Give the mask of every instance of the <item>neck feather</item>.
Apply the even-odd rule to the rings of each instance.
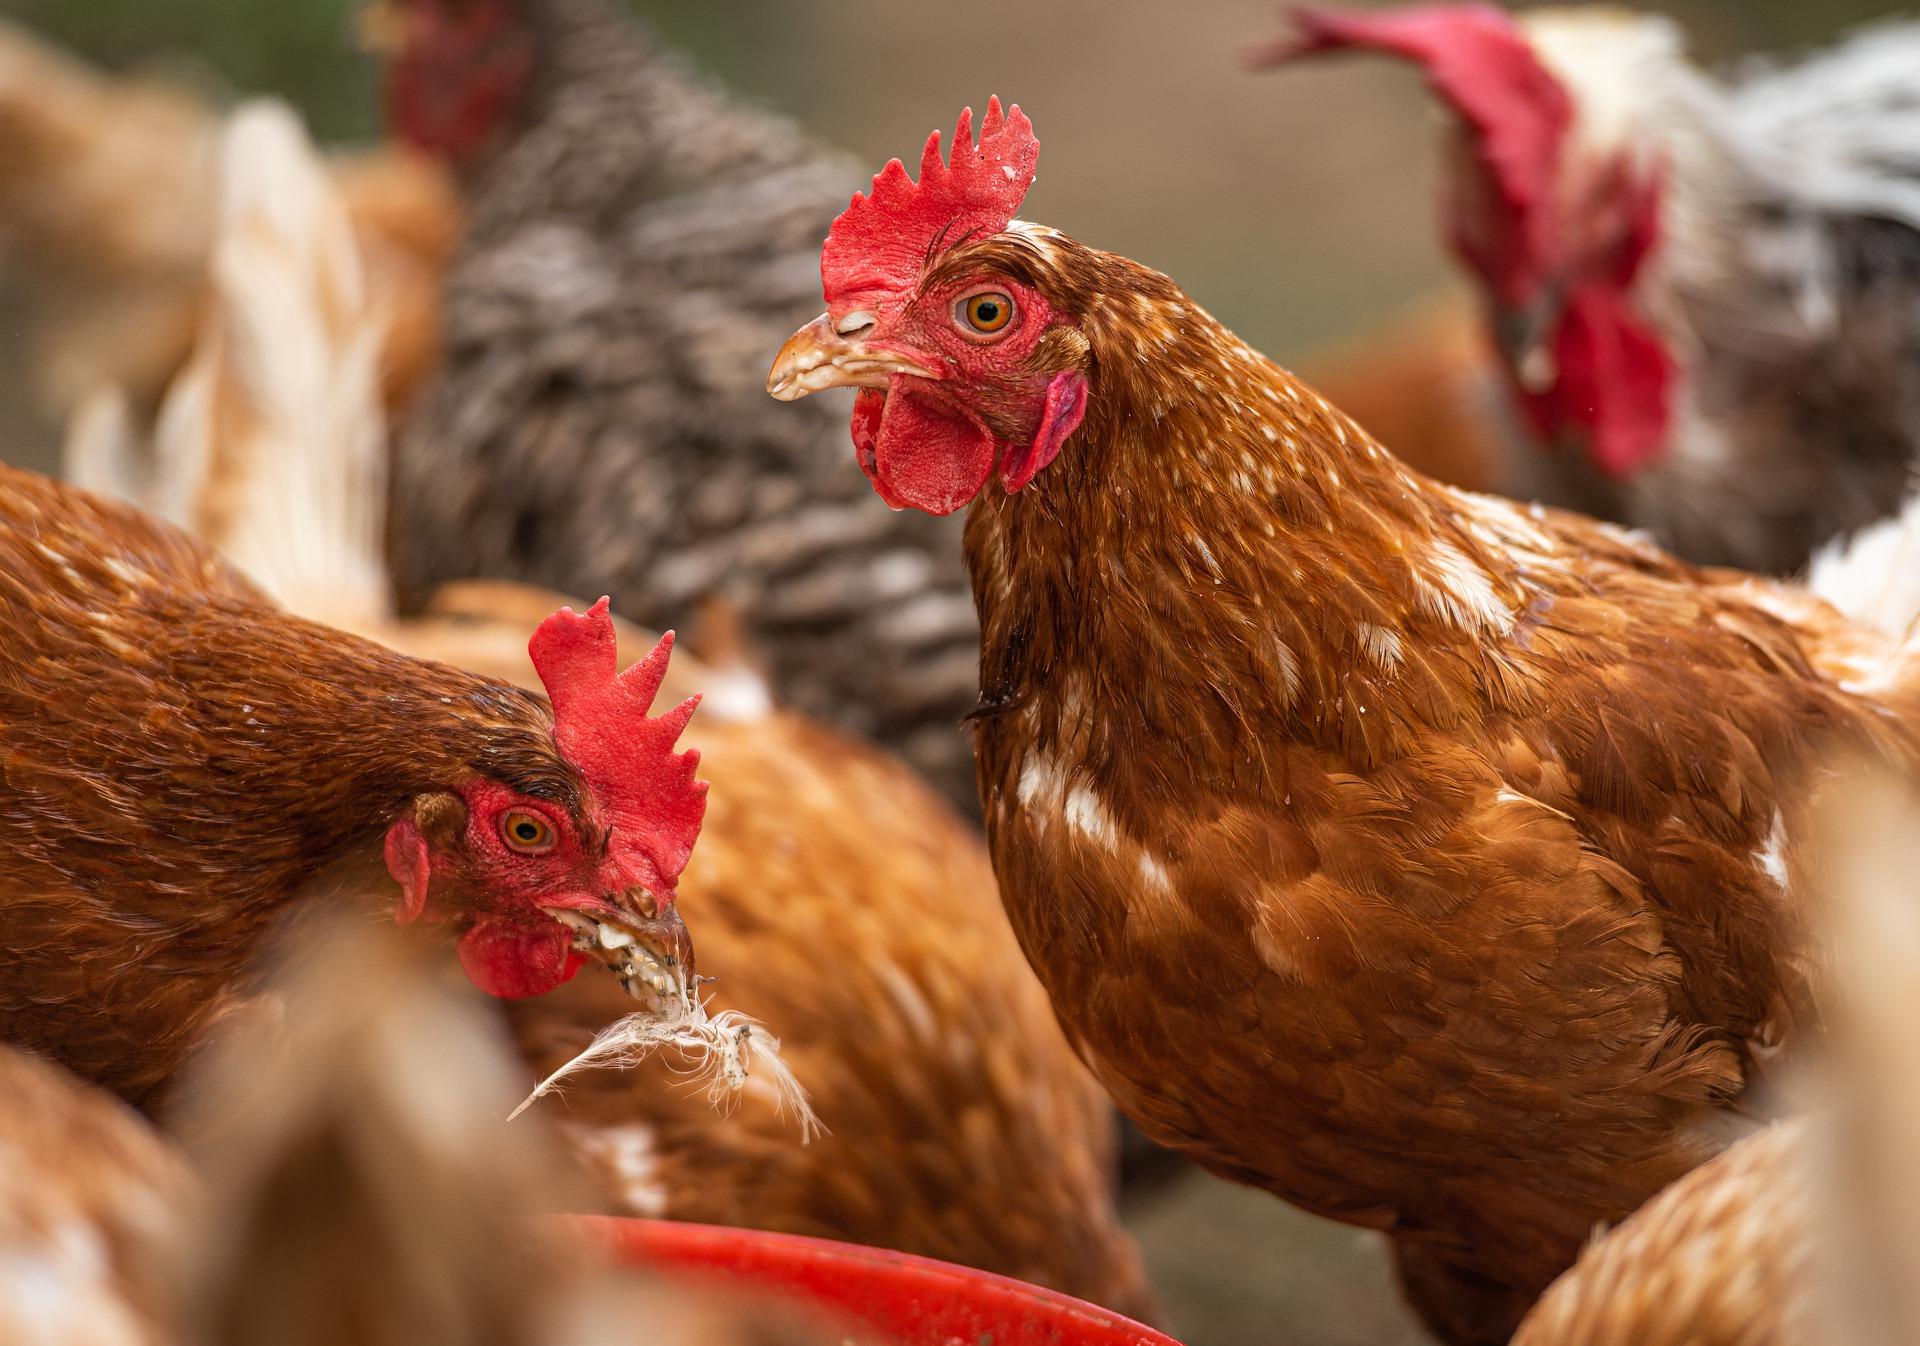
[[[1304,736],[1364,757],[1381,755],[1396,723],[1459,698],[1460,675],[1444,661],[1466,641],[1505,640],[1536,596],[1526,571],[1551,548],[1524,510],[1445,488],[1414,473],[1300,381],[1246,346],[1161,276],[1120,259],[1062,243],[1097,280],[1083,325],[1093,359],[1088,418],[1057,460],[1021,493],[983,495],[969,518],[967,544],[983,625],[983,701],[987,709],[1030,702],[1059,707],[1134,703],[1196,752],[1234,761],[1253,726],[1291,724]]]

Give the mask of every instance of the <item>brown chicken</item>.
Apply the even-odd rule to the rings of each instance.
[[[0,1046],[0,1341],[69,1346],[147,1346],[171,1339],[160,1327],[173,1305],[164,1250],[186,1224],[183,1206],[195,1189],[183,1158],[121,1101],[83,1084],[52,1064],[7,1046]]]
[[[1913,690],[1895,644],[1796,590],[1684,565],[1611,526],[1446,488],[1413,473],[1310,389],[1233,337],[1163,275],[1013,217],[1038,163],[1030,123],[992,103],[977,148],[963,114],[950,167],[930,140],[917,184],[895,160],[833,225],[821,257],[828,312],[788,341],[768,380],[777,398],[853,385],[855,455],[885,500],[941,514],[970,506],[965,544],[984,630],[976,740],[990,848],[1013,927],[1094,1074],[1149,1133],[1219,1172],[1391,1237],[1413,1299],[1449,1341],[1501,1341],[1599,1222],[1618,1219],[1747,1128],[1768,1056],[1817,1024],[1812,962],[1797,928],[1789,846],[1802,821],[1797,786],[1827,740],[1911,763]]]
[[[533,1114],[556,1117],[613,1211],[752,1225],[893,1247],[1017,1275],[1145,1317],[1153,1308],[1110,1196],[1113,1137],[1109,1109],[1064,1040],[998,906],[983,848],[937,796],[898,763],[797,716],[771,711],[764,687],[733,665],[699,670],[676,654],[662,698],[709,693],[695,726],[713,789],[697,858],[681,880],[681,894],[699,914],[703,971],[718,975],[713,1001],[772,1024],[829,1132],[806,1146],[769,1097],[752,1088],[729,1115],[717,1118],[671,1059],[579,1076]],[[379,287],[351,288],[353,238],[328,224],[330,186],[296,129],[271,110],[243,110],[228,129],[213,303],[184,382],[169,393],[159,460],[170,468],[141,498],[170,506],[287,603],[417,655],[537,688],[525,635],[563,600],[516,585],[471,583],[439,590],[428,613],[396,622],[386,608],[379,507],[385,446],[381,410],[367,377],[366,326],[377,318]],[[631,1005],[609,979],[580,977],[558,992],[509,1007],[528,1061],[545,1074]],[[623,658],[646,651],[648,638],[622,627]]]
[[[671,900],[704,811],[692,755],[671,751],[693,705],[647,716],[670,643],[616,679],[613,627],[602,604],[585,618],[563,610],[535,633],[533,655],[553,700],[387,649],[279,612],[248,581],[184,535],[128,509],[16,470],[0,468],[0,613],[11,636],[0,658],[0,815],[14,840],[0,875],[6,975],[0,982],[0,1034],[144,1104],[164,1090],[198,1032],[245,997],[244,973],[268,920],[285,907],[386,870],[399,887],[394,916],[451,926],[468,975],[497,996],[549,991],[581,966],[574,926],[597,922],[634,940],[649,996],[657,976],[691,986],[691,947]]]

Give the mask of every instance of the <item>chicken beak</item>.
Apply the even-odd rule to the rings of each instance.
[[[872,330],[871,319],[843,334],[837,327],[859,322],[863,315],[850,315],[837,325],[829,314],[823,314],[791,336],[778,353],[766,382],[769,394],[780,401],[794,401],[827,388],[842,387],[885,388],[894,374],[934,379],[938,374],[903,354],[870,348],[861,338]]]
[[[658,904],[651,893],[641,889],[626,895],[616,904],[622,912],[618,919],[576,911],[552,912],[574,930],[574,948],[611,969],[628,993],[657,1013],[673,1013],[691,1008],[698,983],[693,947],[686,926],[674,906]]]

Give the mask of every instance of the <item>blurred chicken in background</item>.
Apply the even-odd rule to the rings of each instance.
[[[665,696],[712,689],[701,715],[702,775],[712,784],[697,862],[681,881],[681,899],[701,914],[702,970],[719,975],[718,1004],[781,1017],[782,1055],[804,1082],[829,1133],[802,1147],[792,1120],[753,1086],[733,1113],[719,1118],[667,1060],[580,1076],[534,1113],[554,1117],[610,1207],[627,1213],[740,1224],[899,1248],[1033,1280],[1141,1316],[1154,1311],[1137,1256],[1112,1207],[1113,1123],[1102,1096],[1068,1047],[1006,924],[979,839],[929,788],[884,754],[771,704],[765,688],[737,667],[690,669],[677,662]],[[466,583],[436,594],[424,618],[393,618],[380,557],[386,430],[377,388],[379,283],[361,268],[333,186],[291,114],[267,104],[241,109],[226,131],[210,300],[195,349],[161,405],[147,477],[117,475],[115,441],[74,433],[75,469],[195,527],[292,608],[331,620],[411,653],[537,686],[527,654],[527,619],[553,611],[556,596],[512,583]],[[544,1075],[632,1006],[611,978],[577,978],[560,992],[503,1006],[526,1065]],[[647,636],[622,628],[623,657],[645,652]]]
[[[1550,1288],[1514,1337],[1514,1346],[1817,1346],[1829,1342],[1890,1346],[1920,1340],[1920,1174],[1912,1142],[1920,1127],[1912,1028],[1920,1003],[1911,971],[1920,957],[1920,909],[1913,876],[1920,871],[1920,796],[1865,764],[1853,764],[1824,811],[1816,919],[1841,972],[1833,1035],[1823,1061],[1795,1090],[1813,1114],[1767,1127],[1672,1185],[1612,1231],[1600,1234],[1578,1262]]]
[[[845,1331],[792,1306],[737,1298],[729,1303],[613,1266],[582,1230],[535,1216],[580,1207],[586,1200],[561,1161],[557,1139],[538,1119],[504,1120],[519,1087],[517,1066],[493,1016],[396,931],[334,912],[308,915],[281,934],[266,981],[275,1011],[229,1023],[182,1100],[175,1119],[207,1182],[207,1197],[179,1221],[182,1236],[161,1246],[177,1308],[165,1324],[169,1338],[202,1346],[579,1346],[643,1338],[667,1346],[785,1346],[845,1341]]]
[[[1441,4],[1393,10],[1302,10],[1297,33],[1262,52],[1263,62],[1359,48],[1415,61],[1460,121],[1441,209],[1446,233],[1480,291],[1517,414],[1510,419],[1548,454],[1494,453],[1519,469],[1499,486],[1643,527],[1686,559],[1779,573],[1799,569],[1818,545],[1897,510],[1912,475],[1920,424],[1920,24],[1888,24],[1796,63],[1751,62],[1720,81],[1689,64],[1680,32],[1669,18],[1611,8],[1536,9],[1514,16],[1488,4]]]
[[[438,583],[470,577],[521,580],[570,592],[611,593],[616,607],[649,625],[686,627],[704,600],[729,601],[783,704],[883,743],[927,775],[964,813],[978,815],[970,744],[958,726],[976,692],[977,624],[958,552],[958,522],[890,511],[871,494],[842,444],[848,405],[838,397],[788,416],[765,401],[756,369],[790,329],[818,310],[814,259],[822,229],[864,179],[854,164],[695,73],[604,0],[387,0],[387,107],[392,133],[446,158],[458,173],[473,225],[446,289],[447,367],[398,445],[393,554],[404,608],[416,608]]]
[[[0,1271],[0,1340],[20,1346],[157,1346],[172,1339],[163,1326],[174,1306],[163,1252],[189,1223],[183,1206],[195,1188],[184,1158],[119,1099],[82,1083],[57,1066],[11,1047],[0,1046]]]
[[[225,115],[187,87],[106,76],[0,20],[0,276],[18,288],[26,304],[30,388],[44,414],[57,420],[92,398],[99,414],[145,422],[184,362],[202,320],[206,267],[218,212],[218,148]],[[341,156],[330,168],[346,216],[385,299],[382,382],[390,407],[402,407],[438,357],[438,277],[459,235],[458,209],[443,174],[421,156],[386,148]]]

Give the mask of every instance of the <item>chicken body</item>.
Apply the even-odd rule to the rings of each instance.
[[[892,747],[971,814],[977,807],[969,743],[958,725],[976,685],[977,628],[952,523],[886,510],[838,448],[844,407],[823,406],[785,415],[765,402],[749,353],[772,347],[813,309],[811,265],[822,221],[841,206],[858,172],[848,161],[696,75],[599,0],[488,0],[481,5],[533,51],[530,83],[466,183],[472,231],[447,280],[445,374],[401,436],[395,460],[394,566],[404,609],[417,608],[440,582],[468,578],[518,580],[566,592],[610,593],[618,609],[646,626],[688,628],[701,601],[721,597],[737,611],[782,703]],[[480,72],[490,48],[432,75],[438,95]],[[439,20],[422,4],[416,31],[428,35]]]
[[[1459,152],[1449,154],[1444,223],[1481,295],[1514,404],[1513,435],[1535,451],[1517,455],[1503,487],[1641,527],[1685,559],[1783,574],[1798,570],[1820,544],[1895,512],[1907,492],[1920,446],[1920,142],[1920,24],[1883,24],[1824,52],[1790,62],[1750,62],[1718,79],[1689,62],[1681,33],[1668,18],[1602,7],[1536,9],[1510,17],[1485,5],[1440,5],[1366,13],[1306,14],[1306,38],[1280,52],[1370,48],[1417,60],[1461,119]]]
[[[1316,1212],[1388,1230],[1432,1300],[1472,1285],[1465,1311],[1427,1306],[1457,1340],[1499,1340],[1599,1220],[1616,1219],[1716,1150],[1756,1068],[1752,1048],[1793,1038],[1813,1011],[1789,895],[1769,864],[1808,742],[1830,735],[1905,741],[1879,711],[1821,674],[1822,628],[1783,621],[1778,603],[1743,580],[1699,574],[1605,527],[1437,488],[1401,468],[1349,421],[1194,312],[1171,349],[1089,308],[1083,324],[1100,370],[1149,370],[1098,384],[1082,439],[1025,492],[982,499],[970,517],[969,552],[984,624],[984,717],[977,738],[991,849],[1009,913],[1069,1032],[1119,1103],[1153,1136],[1229,1177],[1258,1182]],[[1062,274],[1168,306],[1191,304],[1156,278],[1062,243],[1047,250]],[[1217,392],[1156,417],[1187,386]]]
[[[1071,1038],[1109,1092],[1150,1134],[1222,1174],[1392,1237],[1417,1303],[1450,1341],[1504,1341],[1533,1297],[1573,1259],[1595,1223],[1618,1219],[1745,1129],[1767,1054],[1817,1023],[1812,958],[1799,934],[1788,861],[1814,745],[1842,743],[1910,764],[1914,751],[1894,645],[1802,593],[1683,564],[1608,525],[1441,487],[1411,472],[1319,396],[1234,338],[1163,276],[966,198],[971,241],[873,269],[903,288],[835,290],[834,270],[895,210],[938,232],[937,195],[1019,170],[1020,119],[993,107],[961,186],[912,187],[895,164],[829,237],[827,317],[793,337],[769,380],[776,393],[865,379],[854,439],[878,487],[897,499],[972,500],[965,545],[984,628],[977,747],[990,850],[1012,924]],[[1026,485],[1002,490],[989,477],[1053,423],[1084,381],[1077,428]],[[985,293],[1027,315],[1006,354],[948,326],[968,320],[953,296]],[[959,467],[943,457],[983,435],[988,447]],[[849,337],[842,309],[871,321]]]

